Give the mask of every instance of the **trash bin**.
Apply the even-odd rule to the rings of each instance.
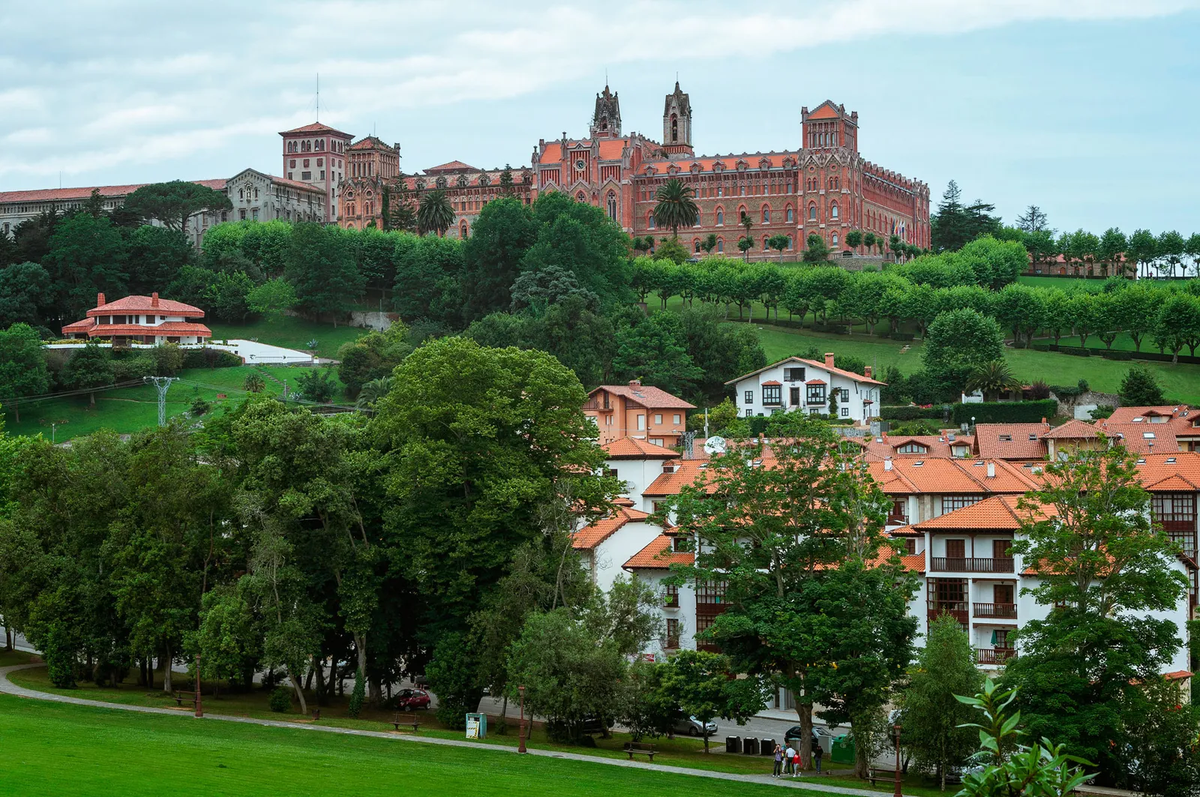
[[[855,745],[853,737],[848,734],[837,736],[833,741],[831,753],[831,762],[842,764],[855,764]]]
[[[742,748],[740,736],[728,736],[726,739],[726,753],[740,753]]]
[[[765,738],[760,741],[760,754],[764,756],[769,756],[773,754],[776,743],[774,739],[765,739]]]
[[[759,755],[759,742],[757,738],[753,737],[749,737],[743,740],[743,753],[746,755]]]
[[[466,716],[466,739],[485,739],[487,735],[487,714],[469,713]]]

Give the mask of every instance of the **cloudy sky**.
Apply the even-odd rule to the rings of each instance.
[[[585,134],[596,92],[608,81],[620,95],[624,129],[660,136],[663,97],[678,76],[694,107],[693,141],[699,154],[797,149],[800,109],[828,98],[860,113],[860,149],[869,160],[927,182],[935,198],[956,178],[968,199],[985,198],[1009,221],[1031,202],[1043,206],[1055,228],[1199,230],[1200,140],[1200,0],[795,0],[566,3],[544,2],[323,2],[252,0],[175,4],[144,0],[56,0],[0,4],[0,190],[227,177],[246,167],[280,173],[280,130],[313,121],[320,73],[320,120],[359,136],[372,133],[401,145],[406,172],[458,158],[477,167],[527,164],[539,138]]]

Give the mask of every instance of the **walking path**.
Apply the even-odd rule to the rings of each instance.
[[[774,780],[769,774],[753,775],[718,772],[562,752],[531,749],[527,753],[536,756],[703,778],[794,788],[855,797],[880,797],[880,792],[834,786],[814,782],[810,779]],[[415,736],[326,726],[213,714],[206,714],[204,719],[251,724],[263,726],[379,738],[389,740],[467,748],[501,753],[516,754],[515,748],[467,741]],[[0,668],[0,693],[31,699],[36,699],[69,704],[189,718],[192,716],[170,709],[112,703],[41,692],[16,685],[8,680],[8,674],[15,671],[45,666],[39,662]],[[770,764],[770,759],[763,758],[764,764]]]

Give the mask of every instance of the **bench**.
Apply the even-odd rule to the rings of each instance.
[[[868,770],[867,780],[872,784],[876,786],[882,784],[887,785],[895,783],[895,770],[879,770],[872,768]]]
[[[399,713],[393,716],[391,721],[396,731],[400,731],[400,725],[411,726],[414,733],[418,731],[421,719],[417,716],[412,714],[405,714]]]
[[[635,754],[639,754],[646,755],[651,762],[656,752],[655,745],[646,743],[626,742],[624,745],[624,751],[627,753],[629,760],[632,760]]]
[[[185,699],[194,706],[196,702],[196,691],[184,691],[176,690],[171,693],[171,698],[175,700],[177,706],[183,707],[182,706]]]

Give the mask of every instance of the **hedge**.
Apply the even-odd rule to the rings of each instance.
[[[970,423],[973,416],[976,423],[1036,423],[1045,418],[1050,418],[1057,414],[1058,408],[1057,400],[1051,399],[1030,401],[965,404],[953,405],[952,418],[955,424]]]
[[[931,407],[909,406],[884,406],[880,408],[880,418],[887,421],[908,421],[920,419],[927,419],[942,420],[945,416],[944,405],[935,405]]]
[[[184,349],[183,369],[194,369],[236,367],[243,365],[241,358],[229,352],[205,347],[206,348]]]
[[[1145,351],[1137,352],[1131,352],[1123,350],[1112,350],[1096,347],[1074,347],[1043,343],[1031,343],[1029,348],[1036,351],[1052,351],[1077,356],[1084,356],[1097,355],[1112,360],[1138,360],[1158,362],[1171,362],[1173,358],[1172,354]],[[1200,364],[1200,356],[1192,356],[1182,354],[1178,356],[1178,363],[1193,364]]]
[[[895,332],[888,335],[891,339],[899,341],[913,341],[915,337],[914,333]]]
[[[1111,360],[1129,361],[1134,358],[1134,354],[1135,353],[1123,350],[1110,350],[1103,352],[1102,356],[1106,359]]]

